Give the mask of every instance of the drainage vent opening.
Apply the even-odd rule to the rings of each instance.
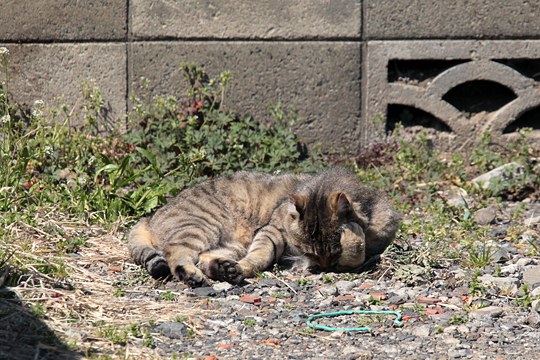
[[[431,129],[442,132],[452,132],[450,127],[442,121],[431,114],[427,112],[414,107],[398,104],[388,104],[387,115],[386,130],[387,134],[393,131],[398,123],[401,123],[404,128],[418,126]]]
[[[503,134],[507,134],[511,133],[516,132],[520,129],[526,128],[530,128],[536,131],[540,130],[540,107],[536,107],[522,114],[519,118],[512,122],[503,130]]]
[[[393,59],[388,62],[388,71],[387,78],[388,82],[409,81],[414,81],[421,82],[435,77],[446,70],[460,64],[468,62],[468,60],[401,60]]]
[[[505,65],[517,71],[523,75],[532,79],[536,81],[540,81],[540,59],[530,59],[522,58],[520,59],[495,59],[494,61]]]
[[[443,99],[459,110],[466,113],[475,114],[483,111],[488,112],[496,111],[508,103],[517,98],[516,94],[507,87],[496,82],[485,80],[474,80],[459,85],[453,88],[444,95]]]

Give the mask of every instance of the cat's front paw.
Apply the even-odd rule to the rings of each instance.
[[[237,284],[243,281],[245,277],[242,270],[236,261],[227,259],[214,259],[210,265],[211,271],[217,280],[226,281],[233,284]]]
[[[340,242],[342,250],[337,266],[340,271],[352,270],[360,267],[364,263],[366,255],[365,235],[361,226],[357,223],[351,222],[343,226],[340,238]]]
[[[355,241],[358,239],[362,239],[363,242],[365,238],[364,231],[362,225],[355,222],[351,222],[343,225],[342,226],[341,230],[342,230],[341,234],[342,240],[351,241]]]

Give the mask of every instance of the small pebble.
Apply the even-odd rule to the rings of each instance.
[[[473,216],[475,221],[480,225],[488,225],[494,223],[496,218],[496,210],[492,208],[484,208],[476,211]]]

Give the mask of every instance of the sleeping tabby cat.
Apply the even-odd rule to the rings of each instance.
[[[191,286],[203,286],[209,283],[208,279],[239,283],[244,279],[268,268],[279,260],[289,257],[300,259],[302,264],[311,269],[344,271],[358,269],[366,259],[381,253],[393,241],[398,227],[399,217],[381,193],[360,184],[354,173],[340,168],[333,168],[314,175],[283,175],[275,176],[259,173],[241,172],[204,181],[185,190],[149,218],[144,218],[137,223],[128,235],[130,254],[137,264],[143,265],[154,278],[163,278],[171,274]]]

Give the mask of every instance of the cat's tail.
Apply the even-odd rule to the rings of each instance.
[[[161,251],[156,248],[157,239],[150,227],[147,218],[142,218],[131,230],[128,235],[128,246],[130,255],[136,264],[144,266],[152,277],[156,279],[166,278],[171,274],[170,269]]]

